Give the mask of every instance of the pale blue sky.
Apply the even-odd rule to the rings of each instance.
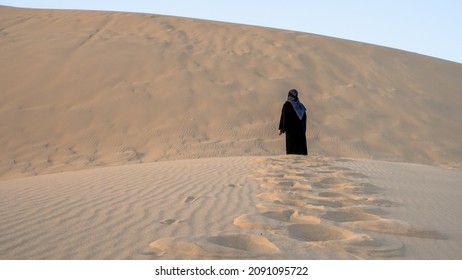
[[[280,1],[272,0],[199,0],[191,1],[181,0],[147,1],[134,0],[130,1],[104,0],[93,1],[59,0],[30,1],[24,0],[8,1],[0,0],[0,5],[23,7],[69,9],[83,9],[138,12],[179,16],[272,27],[318,34],[364,42],[400,49],[462,63],[462,1],[456,0],[321,0],[284,0]]]

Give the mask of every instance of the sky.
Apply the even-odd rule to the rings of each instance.
[[[129,1],[107,0],[92,1],[88,0],[48,0],[38,1],[24,0],[8,1],[0,0],[0,5],[35,8],[74,9],[138,12],[195,18],[262,26],[310,33],[346,39],[394,48],[462,63],[462,1],[454,0],[280,0],[178,0],[150,1],[133,0]]]

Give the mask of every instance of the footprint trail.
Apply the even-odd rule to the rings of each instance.
[[[435,231],[415,227],[405,221],[388,218],[389,209],[400,205],[396,202],[388,200],[384,197],[385,189],[367,182],[367,176],[337,164],[348,160],[323,157],[289,156],[263,157],[254,160],[258,167],[254,173],[248,176],[248,180],[257,182],[259,187],[255,212],[240,215],[231,220],[235,230],[230,232],[220,232],[207,236],[163,238],[150,244],[150,248],[156,251],[159,258],[169,258],[169,251],[175,251],[174,257],[189,259],[193,258],[236,259],[282,259],[286,258],[311,259],[403,259],[406,247],[399,240],[399,236],[430,239],[445,239],[443,235]],[[190,203],[196,201],[197,197],[189,196],[183,202]]]

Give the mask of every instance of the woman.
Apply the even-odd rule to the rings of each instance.
[[[298,96],[298,92],[295,88],[289,91],[287,100],[284,104],[282,110],[279,126],[279,135],[285,133],[286,139],[286,153],[291,154],[308,155],[307,149],[306,134],[306,119],[307,119],[305,106],[299,101]]]

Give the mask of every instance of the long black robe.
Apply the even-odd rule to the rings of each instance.
[[[298,117],[291,103],[286,101],[283,106],[279,126],[279,130],[285,133],[286,141],[286,154],[292,154],[307,155],[308,153],[307,149],[306,134],[306,123],[307,117],[305,112],[301,120]]]

